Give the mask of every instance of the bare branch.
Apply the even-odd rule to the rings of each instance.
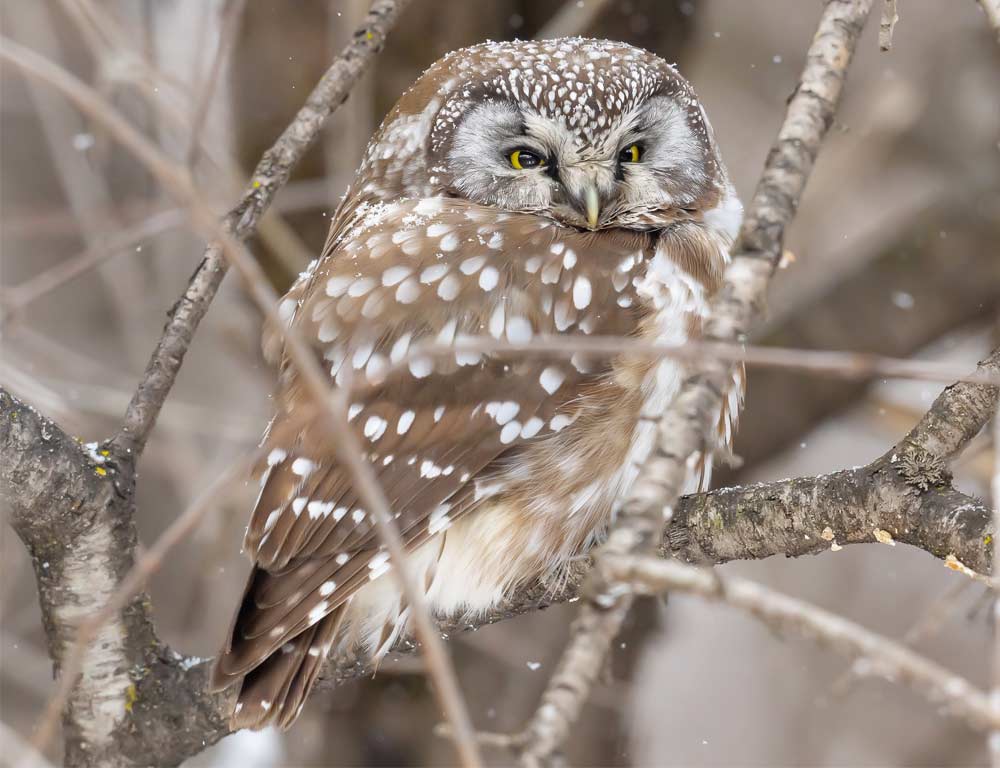
[[[374,0],[368,15],[350,42],[320,80],[295,118],[261,159],[254,171],[250,185],[239,202],[224,219],[224,226],[237,240],[244,241],[253,234],[261,216],[270,205],[276,193],[287,181],[292,169],[315,139],[329,115],[341,104],[383,45],[387,34],[411,0]],[[116,452],[123,455],[141,453],[163,403],[173,384],[194,334],[216,293],[227,268],[218,246],[210,245],[185,292],[172,309],[163,333],[141,379],[136,393],[126,412],[122,429],[114,441]]]
[[[1000,395],[996,387],[964,382],[960,382],[948,387],[935,401],[929,410],[897,447],[904,451],[909,447],[930,455],[942,462],[949,462],[979,433],[995,412]],[[1000,347],[978,365],[977,373],[993,376],[1000,373]]]
[[[609,0],[567,0],[547,23],[535,35],[535,39],[547,39],[583,35],[609,4]]]
[[[1000,0],[978,0],[980,5],[987,17],[987,19],[995,34],[999,44],[1000,42]]]
[[[193,168],[197,160],[200,143],[200,138],[216,86],[223,68],[223,64],[233,42],[247,0],[228,0],[221,12],[219,39],[209,69],[199,87],[196,99],[186,157],[186,162],[189,168]]]
[[[603,565],[609,570],[609,578],[628,582],[646,592],[683,591],[729,604],[750,614],[776,629],[802,635],[851,658],[863,659],[870,672],[907,686],[977,729],[1000,727],[1000,717],[991,706],[988,696],[965,679],[896,642],[872,632],[842,617],[748,580],[732,577],[723,579],[714,572],[672,561],[638,557],[611,557]]]
[[[1000,407],[994,412],[992,436],[993,440],[995,465],[991,483],[991,492],[993,507],[993,531],[992,552],[993,562],[1000,562],[1000,520]],[[992,669],[992,682],[991,701],[995,718],[1000,722],[1000,600],[993,599],[993,644],[991,665]],[[1000,766],[1000,725],[995,724],[989,736],[987,744],[993,768]]]
[[[126,228],[107,240],[92,245],[76,256],[66,260],[10,289],[4,291],[3,312],[5,316],[16,316],[28,305],[108,259],[134,249],[137,244],[180,226],[185,218],[181,211],[173,209],[155,213],[134,226]]]
[[[894,31],[899,18],[897,4],[897,0],[883,0],[882,17],[881,15],[879,34],[879,42],[880,50],[884,52],[891,51]]]
[[[720,291],[713,300],[706,323],[706,335],[712,340],[735,341],[743,339],[760,310],[767,285],[780,257],[785,229],[793,218],[816,157],[834,116],[858,36],[874,0],[830,0],[824,10],[799,82],[753,198]],[[687,457],[709,444],[706,439],[715,423],[732,374],[729,364],[704,361],[695,366],[697,374],[689,378],[660,421],[658,446],[639,474],[605,545],[597,552],[598,563],[603,555],[649,553],[656,547],[664,515],[671,515],[687,473]],[[611,637],[615,636],[632,601],[631,592],[600,582],[598,567],[588,589],[589,601],[582,607],[578,625],[527,729],[529,737],[522,759],[525,766],[547,764],[562,747],[603,664]]]
[[[15,44],[0,38],[0,56],[52,85],[107,130],[141,162],[178,201],[188,205],[195,227],[210,240],[217,240],[224,256],[244,277],[251,296],[275,327],[283,330],[286,353],[298,370],[305,389],[317,407],[341,462],[351,474],[360,499],[373,512],[379,537],[389,553],[393,565],[391,571],[412,610],[416,633],[422,644],[436,692],[456,734],[456,741],[463,764],[474,768],[482,764],[469,719],[452,666],[432,620],[422,588],[418,586],[407,565],[405,547],[395,524],[387,501],[348,421],[343,394],[331,398],[328,381],[306,342],[283,323],[277,312],[278,298],[259,266],[236,238],[214,220],[207,203],[192,182],[189,174],[182,171],[118,115],[99,95],[68,73]],[[72,689],[72,682],[63,682],[66,689]]]

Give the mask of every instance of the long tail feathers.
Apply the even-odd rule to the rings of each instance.
[[[274,725],[286,730],[296,720],[340,629],[346,606],[342,606],[283,645],[242,678],[240,691],[230,723],[233,730],[248,728],[255,730]]]

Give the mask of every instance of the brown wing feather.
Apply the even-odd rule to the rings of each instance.
[[[385,492],[409,551],[475,508],[489,493],[490,466],[506,453],[557,429],[570,418],[580,387],[607,374],[610,366],[601,362],[465,352],[437,360],[406,357],[416,343],[485,335],[521,343],[539,334],[584,333],[619,335],[632,332],[639,309],[633,274],[652,248],[652,236],[637,233],[595,235],[566,229],[534,216],[499,213],[458,200],[435,198],[359,209],[331,240],[330,253],[290,291],[281,308],[286,319],[316,343],[336,382],[357,384],[349,417]],[[216,683],[222,685],[266,662],[347,602],[355,591],[381,572],[379,551],[371,519],[317,428],[294,419],[307,402],[288,360],[282,362],[280,411],[268,433],[270,456],[245,543],[257,566],[233,627],[231,644],[216,665]],[[600,311],[617,303],[620,312]]]

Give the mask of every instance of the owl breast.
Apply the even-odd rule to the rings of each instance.
[[[558,429],[498,460],[491,470],[475,481],[470,492],[479,498],[475,514],[462,518],[413,552],[410,563],[425,585],[430,606],[439,615],[479,614],[493,608],[520,583],[539,578],[557,580],[568,561],[601,539],[654,446],[657,420],[676,395],[685,374],[681,362],[624,355],[602,361],[579,354],[571,358],[577,370],[591,375],[576,399],[553,418]],[[708,280],[685,270],[671,252],[659,247],[631,279],[637,306],[627,308],[630,326],[621,333],[639,340],[674,345],[683,344],[699,327],[707,308]],[[354,597],[347,620],[354,626],[349,642],[360,642],[375,656],[385,652],[406,628],[409,614],[391,580],[382,579],[365,587]],[[705,477],[694,476],[690,490],[694,490]]]

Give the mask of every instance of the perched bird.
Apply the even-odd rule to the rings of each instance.
[[[699,333],[709,297],[717,289],[742,213],[702,107],[687,81],[661,58],[626,44],[574,38],[533,42],[487,43],[450,53],[427,70],[401,98],[376,132],[334,220],[322,254],[292,287],[280,306],[282,318],[315,345],[334,383],[352,389],[349,416],[392,508],[412,568],[437,614],[474,614],[487,610],[524,580],[557,576],[568,561],[600,539],[654,444],[656,419],[671,401],[685,374],[678,361],[578,353],[569,358],[470,348],[474,336],[525,345],[537,336],[616,336],[678,344]],[[265,438],[266,465],[244,544],[255,565],[213,676],[215,687],[241,684],[233,727],[288,726],[294,721],[330,650],[356,644],[378,658],[407,630],[408,607],[387,571],[392,565],[326,435],[304,415],[308,400],[273,328],[265,331],[265,352],[281,366],[277,413]],[[719,419],[719,443],[729,443],[743,388],[738,377]],[[461,346],[445,357],[409,352],[426,342]],[[702,480],[710,458],[699,457]]]

